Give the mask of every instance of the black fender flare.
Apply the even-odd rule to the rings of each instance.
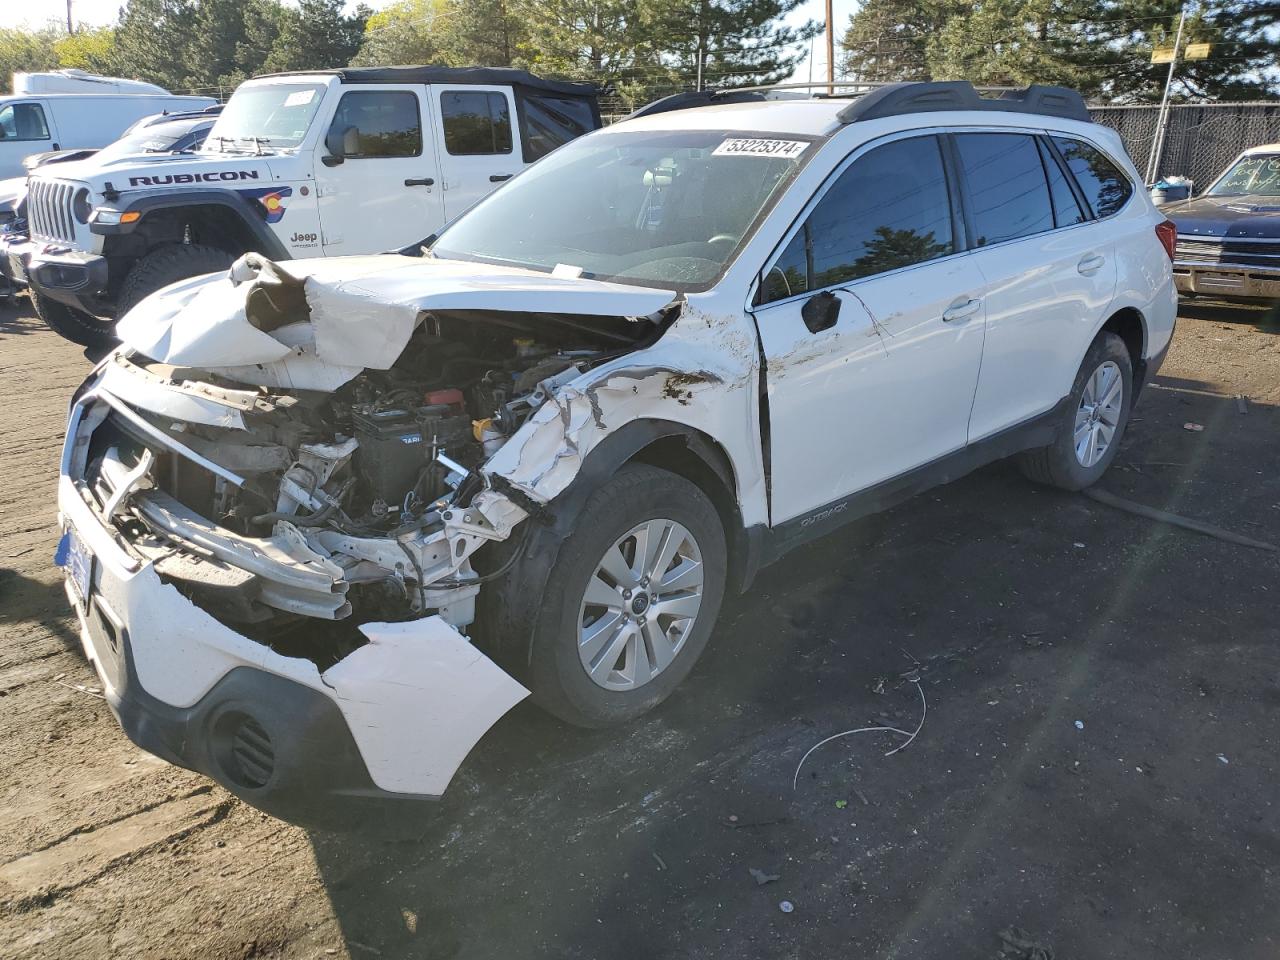
[[[738,486],[727,458],[703,433],[685,424],[659,419],[641,419],[626,424],[597,444],[587,455],[570,486],[523,521],[510,539],[491,555],[494,568],[506,562],[518,550],[522,552],[515,569],[519,576],[504,576],[480,591],[484,603],[486,591],[500,595],[501,620],[489,621],[491,654],[498,663],[518,670],[528,666],[532,652],[533,629],[543,607],[546,582],[565,539],[571,534],[588,497],[625,465],[659,440],[677,438],[717,477],[732,498],[736,529],[725,529],[730,555],[730,582],[742,588],[759,567],[759,539],[743,529],[737,504]],[[500,481],[492,485],[499,493],[511,485]]]
[[[121,213],[139,212],[140,218],[131,223],[107,224],[94,223],[89,226],[93,233],[106,236],[122,236],[130,234],[145,224],[148,215],[157,211],[192,206],[220,206],[226,208],[239,218],[259,245],[262,253],[272,260],[292,259],[287,249],[269,228],[259,210],[245,197],[234,189],[210,188],[168,192],[147,193],[130,199],[118,207]]]

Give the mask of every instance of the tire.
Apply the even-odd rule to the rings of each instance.
[[[235,257],[220,248],[193,244],[176,244],[159,248],[142,258],[131,270],[123,282],[117,301],[117,317],[123,317],[130,309],[147,296],[168,285],[189,278],[228,269]]]
[[[35,287],[31,286],[28,291],[37,314],[48,327],[69,341],[94,350],[109,349],[115,345],[114,322],[103,320],[67,305],[40,295]]]
[[[664,701],[692,669],[713,631],[725,590],[727,563],[725,535],[717,509],[698,486],[677,475],[645,464],[627,465],[588,497],[560,547],[541,595],[542,602],[534,622],[527,680],[536,704],[572,725],[596,729],[634,719]],[[649,585],[609,584],[600,568],[608,551],[627,561],[638,541],[627,536],[639,527],[676,551],[664,571],[675,588],[662,593]],[[601,629],[605,639],[598,644],[596,680],[592,679],[579,646],[584,624]],[[521,576],[524,560],[514,567],[508,587],[515,592],[537,583],[537,562],[529,561],[528,579]],[[595,598],[608,594],[617,611],[585,602],[589,583]],[[610,662],[611,636],[622,645]],[[653,611],[662,609],[681,610],[681,615]],[[700,570],[701,587],[692,582]],[[700,588],[700,603],[691,599]],[[633,585],[636,593],[621,593]],[[621,554],[614,548],[623,539]]]
[[[1072,491],[1081,490],[1097,482],[1110,466],[1118,452],[1130,415],[1133,395],[1132,360],[1123,340],[1115,334],[1103,332],[1092,343],[1075,378],[1067,408],[1052,444],[1020,454],[1020,466],[1025,476],[1036,482]],[[1093,404],[1095,390],[1100,388],[1109,396],[1113,387],[1107,375],[1118,376],[1120,393],[1118,405]],[[1078,449],[1077,440],[1083,436],[1084,451]],[[1090,436],[1097,446],[1088,447]]]

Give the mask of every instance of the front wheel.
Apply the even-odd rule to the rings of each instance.
[[[32,285],[29,292],[36,313],[47,326],[64,338],[81,346],[96,350],[109,349],[116,344],[113,321],[103,320],[65,304],[41,295]]]
[[[193,277],[228,269],[235,258],[231,254],[218,248],[195,244],[176,244],[159,248],[141,259],[126,276],[117,299],[117,316],[122,317],[140,301],[163,287]]]
[[[559,718],[579,726],[600,727],[633,719],[662,702],[688,674],[704,648],[715,625],[726,583],[727,553],[724,531],[716,508],[701,489],[685,478],[651,466],[635,464],[623,468],[588,499],[570,535],[564,540],[547,582],[542,609],[535,623],[529,681],[535,701]]]
[[[1097,482],[1115,459],[1130,415],[1132,400],[1132,361],[1124,341],[1115,334],[1103,332],[1094,340],[1077,374],[1057,437],[1051,445],[1022,453],[1019,463],[1025,475],[1038,482],[1073,491],[1081,490]]]

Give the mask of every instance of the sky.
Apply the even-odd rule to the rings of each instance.
[[[7,22],[3,24],[30,28],[43,26],[50,22],[64,23],[66,16],[66,0],[1,0],[6,4],[21,5],[25,13],[14,23]],[[75,22],[96,26],[104,25],[114,20],[123,0],[72,0]],[[824,0],[807,0],[787,19],[792,22],[802,22],[808,18],[820,20],[824,17]],[[857,0],[833,0],[837,42],[843,31],[850,15],[857,6]],[[814,42],[813,79],[818,80],[825,79],[825,45],[820,35]],[[793,79],[803,81],[809,78],[809,65],[807,60],[799,66]],[[387,5],[392,0],[365,0],[368,5],[376,9]],[[348,7],[354,7],[356,3],[348,2]]]

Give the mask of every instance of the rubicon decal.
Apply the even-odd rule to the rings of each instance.
[[[292,187],[280,187],[238,191],[246,198],[257,201],[262,207],[265,212],[266,222],[274,224],[282,219],[286,211],[283,201],[292,195]]]
[[[232,181],[259,180],[260,172],[253,170],[245,171],[221,171],[130,177],[130,186],[159,186]]]

